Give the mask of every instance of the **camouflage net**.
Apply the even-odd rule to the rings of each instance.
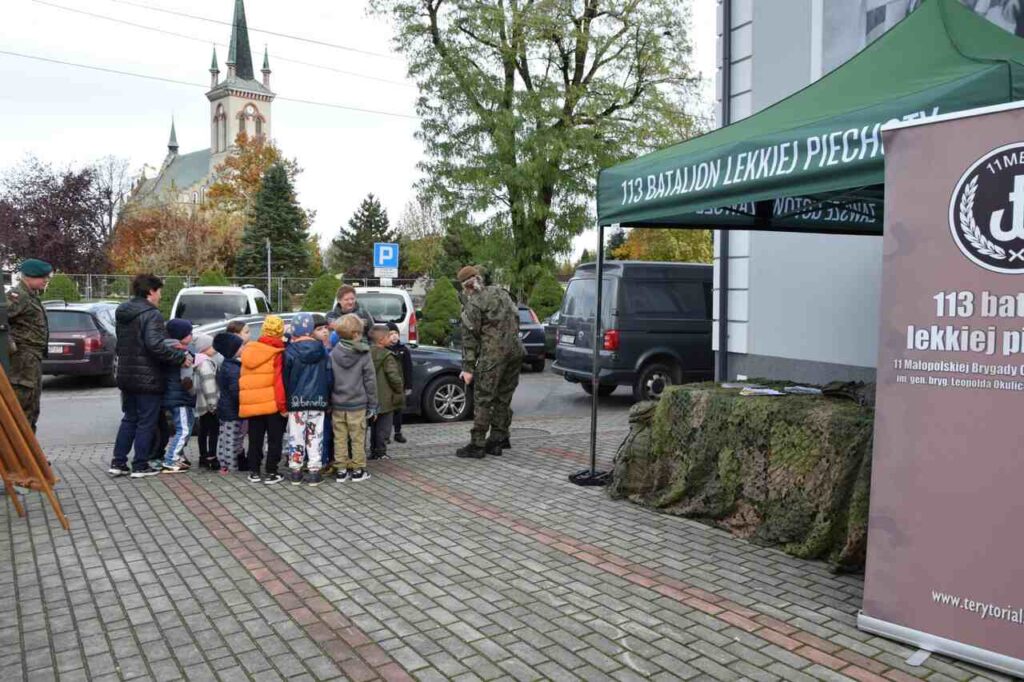
[[[787,553],[802,558],[827,560],[835,571],[861,571],[865,559],[873,421],[873,410],[851,402],[814,396],[740,397],[737,390],[722,389],[711,383],[669,388],[658,403],[639,403],[630,412],[631,430],[617,453],[610,494],[665,512],[703,520],[761,544],[780,545]]]

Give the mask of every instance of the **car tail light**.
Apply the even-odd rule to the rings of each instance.
[[[414,343],[418,341],[417,324],[417,318],[415,312],[410,313],[409,325],[408,340],[410,343]]]
[[[608,330],[604,332],[603,343],[603,349],[609,351],[615,351],[619,349],[620,341],[619,330]]]
[[[102,338],[98,335],[89,335],[84,337],[83,342],[83,349],[85,353],[97,352],[102,350]]]

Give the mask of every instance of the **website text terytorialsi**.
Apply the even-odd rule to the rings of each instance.
[[[1018,625],[1024,625],[1024,608],[1015,608],[1011,606],[1000,606],[967,598],[947,594],[942,592],[932,591],[932,599],[935,603],[979,614],[982,619],[991,618],[999,619]]]

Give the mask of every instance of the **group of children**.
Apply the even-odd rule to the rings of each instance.
[[[167,323],[168,344],[186,351],[194,358],[191,368],[168,368],[163,403],[165,418],[159,445],[162,449],[162,472],[172,474],[186,471],[191,467],[184,450],[194,429],[199,440],[200,464],[226,475],[233,471],[248,471],[249,482],[274,484],[284,480],[278,470],[282,455],[286,455],[289,482],[317,486],[332,469],[338,482],[369,479],[365,441],[368,425],[371,430],[370,459],[385,458],[393,429],[396,442],[406,442],[401,433],[401,416],[411,377],[411,356],[400,340],[397,325],[374,325],[367,330],[361,317],[351,314],[338,318],[332,328],[322,314],[298,313],[287,330],[284,321],[274,314],[265,318],[259,338],[252,341],[248,327],[236,321],[214,336],[193,332],[189,321],[174,318]],[[242,445],[248,437],[247,454]]]

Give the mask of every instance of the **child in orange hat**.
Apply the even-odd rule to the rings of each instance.
[[[284,322],[279,316],[269,315],[264,320],[261,335],[257,341],[245,345],[241,354],[241,374],[239,382],[239,419],[248,419],[249,448],[247,460],[248,480],[252,483],[276,484],[282,480],[278,468],[282,453],[287,410],[283,377],[284,339]],[[264,437],[267,442],[265,473],[261,476]]]

